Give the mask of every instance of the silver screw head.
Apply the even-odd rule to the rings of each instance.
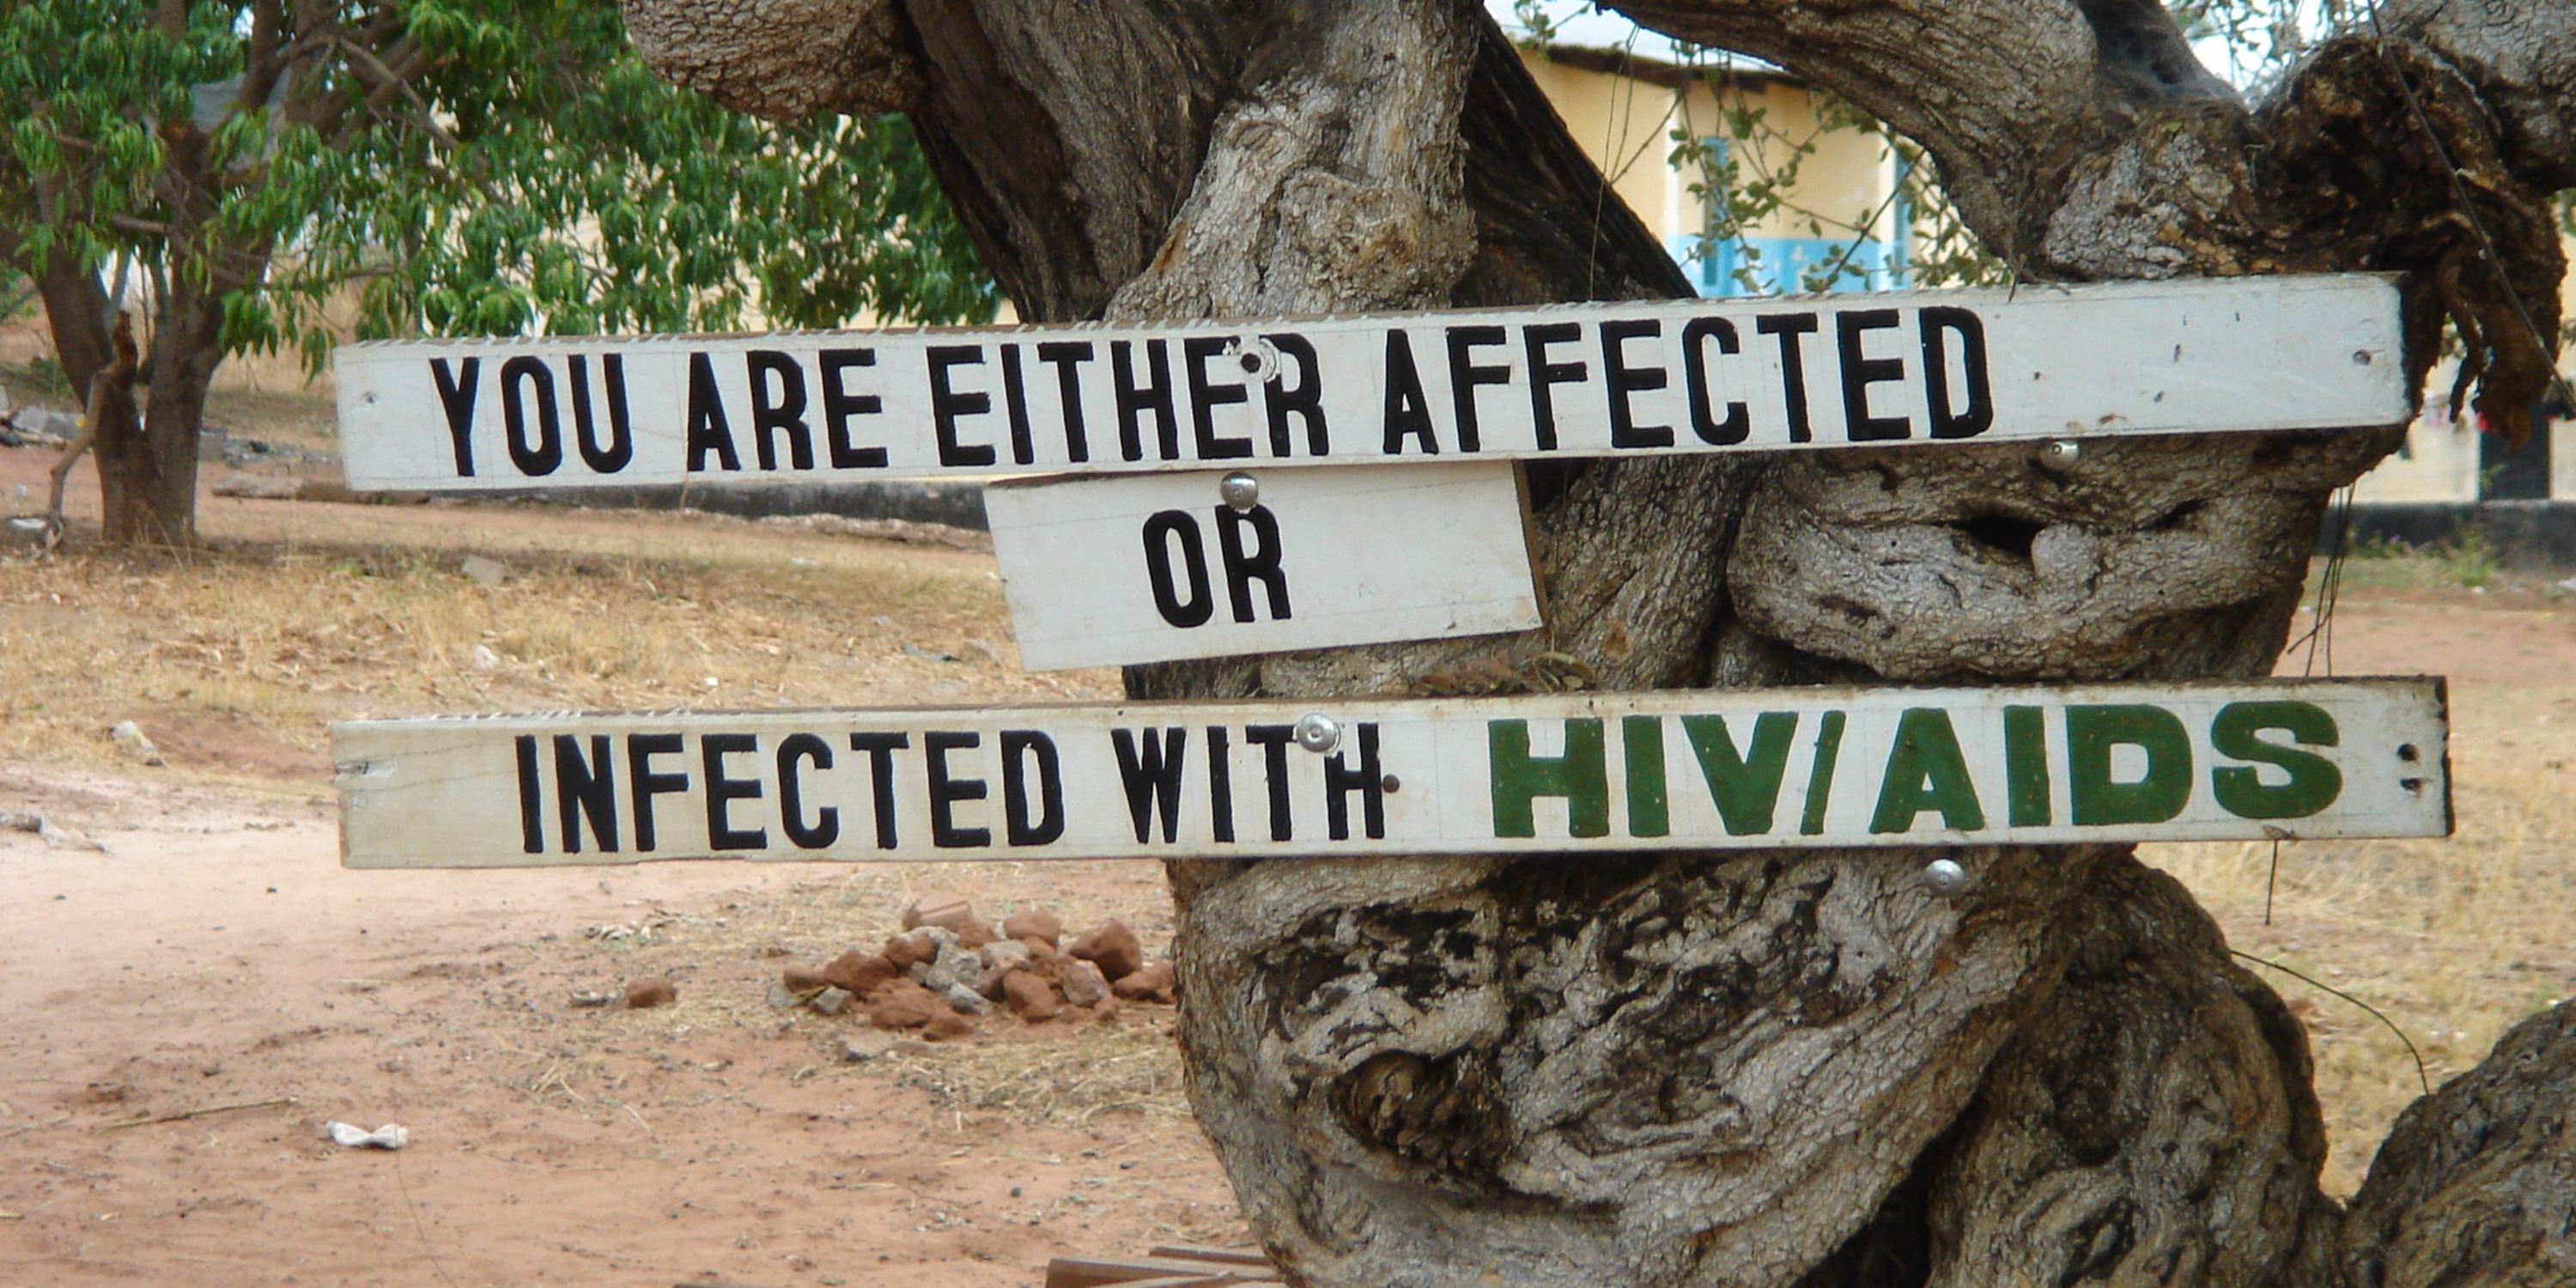
[[[1923,880],[1934,892],[1946,896],[1958,894],[1968,887],[1970,880],[1967,870],[1956,861],[1945,858],[1931,861],[1923,871]]]
[[[2057,472],[2065,472],[2074,468],[2082,456],[2081,444],[2073,440],[2054,440],[2041,449],[2038,460],[2042,467]]]
[[[1238,471],[1226,474],[1220,481],[1219,491],[1222,502],[1236,512],[1247,512],[1258,505],[1260,490],[1257,480],[1249,473]]]
[[[1294,726],[1294,735],[1300,746],[1313,753],[1324,754],[1333,751],[1341,742],[1341,728],[1337,720],[1320,713],[1310,713],[1301,717]]]

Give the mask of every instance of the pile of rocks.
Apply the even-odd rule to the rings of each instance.
[[[855,1012],[880,1029],[915,1030],[936,1041],[974,1033],[976,1020],[1000,1009],[1033,1024],[1074,1017],[1110,1018],[1122,1003],[1167,1004],[1174,1002],[1174,974],[1170,962],[1148,962],[1137,934],[1114,919],[1067,939],[1060,918],[1049,912],[1023,909],[1004,918],[998,930],[978,918],[967,900],[929,895],[916,900],[902,915],[903,933],[890,937],[878,951],[854,948],[824,965],[787,967],[772,998],[781,1007],[800,1005],[829,1016]]]

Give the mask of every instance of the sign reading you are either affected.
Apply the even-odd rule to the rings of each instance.
[[[344,347],[336,357],[345,470],[354,488],[432,490],[1142,471],[1272,465],[1769,450],[2162,432],[2319,428],[2397,423],[2406,417],[2394,285],[2374,276],[2252,278],[1753,301],[1642,303],[1235,324],[832,333],[743,337],[400,342]]]
[[[1940,690],[1819,689],[1300,704],[1161,704],[1031,709],[448,717],[335,725],[345,861],[355,867],[550,865],[712,857],[863,860],[1205,856],[1230,858],[1742,847],[2446,835],[2450,827],[2443,692],[2439,680],[2372,680]]]

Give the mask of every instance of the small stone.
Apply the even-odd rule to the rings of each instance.
[[[943,1041],[971,1036],[975,1031],[974,1021],[954,1011],[942,1011],[933,1015],[926,1023],[924,1036],[931,1041]]]
[[[1113,920],[1075,938],[1065,949],[1070,956],[1096,964],[1103,975],[1110,979],[1122,978],[1143,968],[1145,963],[1141,940],[1120,922]]]
[[[989,1014],[993,1004],[967,984],[959,983],[950,986],[941,993],[952,1009],[962,1014],[977,1015]]]
[[[1089,1015],[1094,1022],[1113,1023],[1119,1020],[1123,1009],[1121,1003],[1114,998],[1104,998],[1089,1008]]]
[[[1029,970],[1022,969],[1008,972],[1002,982],[1003,1002],[1012,1012],[1029,1023],[1042,1023],[1056,1018],[1062,1009],[1056,990],[1049,981]]]
[[[1004,940],[981,946],[976,950],[979,958],[989,968],[1013,969],[1026,967],[1032,962],[1032,954],[1026,945],[1015,940]]]
[[[900,972],[887,956],[853,949],[836,958],[819,973],[822,982],[842,989],[856,996],[865,997],[879,986],[895,979]]]
[[[936,956],[938,945],[927,935],[917,931],[888,938],[881,953],[897,971],[903,971],[917,963],[926,962]]]
[[[1061,943],[1062,922],[1054,913],[1032,909],[1025,909],[1007,916],[1002,926],[1002,935],[1011,940],[1040,939],[1050,945]]]
[[[984,964],[975,952],[953,944],[943,946],[919,982],[936,992],[944,992],[953,986],[970,986],[981,974]]]
[[[166,762],[154,743],[134,721],[128,720],[117,724],[110,729],[110,737],[125,754],[143,764],[151,766],[163,766]]]
[[[1175,975],[1172,963],[1160,961],[1112,982],[1112,994],[1121,1000],[1167,1004],[1174,1002]]]
[[[1026,967],[987,966],[975,981],[974,989],[980,996],[997,1001],[1003,999],[1002,986],[1007,976],[1015,971],[1024,971]]]
[[[831,983],[824,969],[799,966],[791,966],[783,969],[780,982],[785,989],[798,994],[812,993]]]
[[[625,991],[625,1005],[631,1009],[647,1009],[669,1005],[676,1001],[676,987],[668,980],[661,977],[646,977],[630,982]]]
[[[977,950],[995,941],[996,936],[991,927],[980,921],[970,920],[955,927],[956,941],[960,947],[971,950]]]
[[[507,580],[509,574],[506,566],[498,561],[481,555],[467,555],[460,561],[459,570],[462,575],[479,585],[488,587],[500,585]]]
[[[846,990],[836,987],[825,987],[813,996],[808,1003],[809,1007],[817,1013],[827,1016],[837,1016],[847,1011],[852,1004],[853,996]]]
[[[1058,948],[1044,940],[1035,938],[1028,938],[1017,941],[1030,953],[1030,968],[1050,979],[1057,978],[1061,967],[1068,960]]]
[[[868,1004],[867,1015],[871,1026],[883,1029],[906,1029],[923,1027],[940,1014],[953,1014],[938,995],[909,981],[897,981],[880,993]]]
[[[1067,1001],[1076,1007],[1089,1007],[1110,997],[1108,985],[1101,971],[1094,963],[1078,960],[1067,960],[1059,967],[1058,978]]]
[[[973,920],[973,911],[968,901],[950,894],[926,894],[916,899],[902,914],[902,928],[907,931],[927,926],[953,928]]]
[[[898,1040],[890,1033],[882,1030],[870,1029],[856,1032],[844,1037],[841,1042],[842,1058],[849,1062],[867,1062],[883,1057],[891,1051]]]
[[[800,991],[792,990],[780,983],[773,982],[769,987],[766,1000],[769,1007],[777,1011],[790,1010],[801,1003]]]

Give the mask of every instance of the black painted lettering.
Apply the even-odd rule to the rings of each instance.
[[[1002,758],[1006,836],[1011,847],[1042,846],[1061,838],[1065,827],[1062,775],[1057,746],[1047,734],[1032,730],[1002,730],[998,738]],[[1032,817],[1028,765],[1035,766],[1037,811]]]
[[[1222,726],[1208,726],[1205,732],[1209,782],[1212,838],[1215,842],[1232,844],[1236,839],[1234,827],[1228,730]]]
[[[958,439],[958,421],[961,416],[987,414],[991,409],[991,395],[982,391],[960,391],[952,388],[950,371],[953,367],[983,365],[982,348],[973,345],[931,346],[926,352],[931,390],[931,406],[939,461],[944,466],[978,466],[994,464],[997,458],[996,448],[988,444],[964,445]]]
[[[1923,308],[1919,320],[1924,357],[1930,438],[1953,439],[1972,437],[1990,428],[1995,418],[1982,320],[1973,310],[1952,306]],[[1964,405],[1954,402],[1950,379],[1950,341],[1955,335],[1965,392]]]
[[[610,433],[609,441],[603,446],[598,441],[585,356],[575,355],[568,360],[578,450],[585,464],[598,473],[609,474],[623,469],[633,458],[633,437],[622,355],[613,353],[603,356],[602,365]]]
[[[1025,376],[1021,359],[1021,347],[1017,344],[999,345],[1003,375],[1004,404],[1014,463],[1025,465],[1034,462],[1033,425],[1029,415]]]
[[[1293,837],[1293,819],[1288,750],[1294,740],[1294,725],[1255,725],[1246,728],[1246,743],[1262,748],[1271,840],[1285,842]]]
[[[1439,454],[1436,437],[1407,332],[1392,328],[1385,333],[1383,453],[1392,456],[1404,454],[1403,440],[1412,437],[1423,454]]]
[[[1356,771],[1346,766],[1346,753],[1337,752],[1327,758],[1324,772],[1327,810],[1328,835],[1335,840],[1349,839],[1348,796],[1355,791],[1362,796],[1363,826],[1368,839],[1382,839],[1385,834],[1384,802],[1385,778],[1381,765],[1379,728],[1375,722],[1359,722],[1355,728],[1359,759]]]
[[[859,732],[849,735],[851,749],[869,756],[876,845],[881,850],[895,850],[899,842],[893,772],[892,751],[909,748],[909,734],[896,732]]]
[[[1316,350],[1308,339],[1290,332],[1262,336],[1280,354],[1279,372],[1265,387],[1264,405],[1273,456],[1284,458],[1292,455],[1289,420],[1292,415],[1303,422],[1309,456],[1329,455],[1329,438],[1321,401],[1321,381]],[[1293,386],[1286,376],[1292,358],[1301,378]]]
[[[690,355],[686,439],[689,473],[704,472],[709,453],[715,455],[724,470],[739,471],[741,466],[716,381],[710,355],[700,352]]]
[[[725,771],[724,756],[757,753],[757,736],[750,734],[718,734],[703,735],[701,745],[707,830],[712,850],[758,850],[769,844],[765,828],[737,828],[732,825],[731,804],[736,800],[757,800],[764,794],[759,778],[734,778]]]
[[[1661,367],[1636,368],[1627,365],[1624,344],[1632,339],[1660,337],[1663,323],[1654,319],[1627,319],[1603,322],[1599,327],[1612,447],[1617,448],[1655,448],[1672,446],[1675,440],[1671,426],[1635,424],[1630,396],[1636,392],[1659,390],[1668,386],[1668,373]]]
[[[1841,385],[1848,439],[1855,442],[1903,440],[1911,436],[1911,424],[1904,416],[1884,417],[1870,415],[1868,386],[1903,379],[1904,363],[1898,358],[1868,358],[1866,351],[1866,332],[1898,328],[1901,314],[1896,309],[1853,309],[1836,314],[1836,331]]]
[[[1255,453],[1250,437],[1221,437],[1214,432],[1214,416],[1217,406],[1248,403],[1248,393],[1240,383],[1215,382],[1208,370],[1208,362],[1226,358],[1230,341],[1227,337],[1201,336],[1183,340],[1183,358],[1197,457],[1203,460],[1249,458]]]
[[[1110,731],[1138,843],[1149,843],[1152,823],[1159,813],[1165,843],[1175,841],[1186,748],[1186,728],[1146,729],[1139,731],[1119,727]]]
[[[888,464],[888,453],[882,446],[857,447],[851,435],[851,419],[856,416],[881,414],[882,404],[879,395],[855,393],[848,389],[844,377],[849,368],[875,366],[874,350],[866,348],[822,349],[819,359],[827,457],[833,469],[882,468]]]
[[[450,434],[457,476],[474,477],[470,440],[474,408],[479,390],[477,380],[480,358],[468,357],[462,360],[460,367],[452,371],[446,358],[432,359],[431,366]]]
[[[541,815],[541,787],[538,775],[536,739],[534,735],[518,735],[513,739],[524,853],[532,854],[542,853],[544,846]]]
[[[756,460],[762,471],[777,470],[776,437],[783,432],[787,437],[792,469],[809,470],[815,465],[810,429],[803,415],[808,399],[803,373],[796,360],[784,352],[752,349],[746,356]]]
[[[1510,367],[1502,364],[1478,364],[1473,359],[1478,348],[1500,348],[1506,344],[1506,331],[1496,324],[1446,327],[1448,361],[1458,445],[1462,452],[1481,451],[1480,417],[1474,395],[1476,387],[1509,385]]]
[[[581,829],[585,818],[601,853],[615,853],[620,851],[612,741],[608,735],[591,735],[589,756],[585,760],[579,739],[570,735],[554,735],[552,742],[560,830],[565,853],[582,853]]]
[[[981,734],[969,731],[931,731],[924,734],[927,791],[933,844],[939,848],[979,848],[991,845],[990,828],[957,826],[953,816],[953,806],[960,802],[985,799],[989,791],[984,779],[953,778],[946,759],[949,752],[972,749],[980,745]]]
[[[1770,314],[1757,319],[1755,326],[1758,333],[1776,337],[1782,372],[1784,404],[1789,440],[1795,444],[1813,441],[1805,373],[1803,337],[1816,333],[1819,327],[1817,315],[1810,313]]]
[[[1110,343],[1114,399],[1123,457],[1129,461],[1143,460],[1142,418],[1150,413],[1156,422],[1156,437],[1162,460],[1180,460],[1179,427],[1174,408],[1167,340],[1154,339],[1144,342],[1147,371],[1145,380],[1140,384],[1133,357],[1135,342],[1121,340]]]
[[[1218,543],[1235,620],[1241,624],[1255,621],[1252,583],[1259,582],[1266,588],[1270,619],[1287,621],[1292,614],[1287,582],[1281,567],[1282,547],[1280,529],[1274,514],[1265,506],[1256,505],[1243,513],[1226,506],[1215,507]],[[1249,530],[1252,540],[1247,544],[1245,533]]]
[[[776,756],[780,825],[791,843],[803,850],[819,850],[831,846],[839,837],[839,810],[828,805],[815,810],[813,823],[806,822],[804,804],[804,766],[810,765],[817,771],[828,771],[834,763],[830,746],[822,737],[809,733],[795,733],[781,740]]]
[[[505,427],[505,443],[514,466],[525,476],[545,476],[559,468],[564,457],[561,427],[555,384],[551,369],[539,358],[522,354],[505,361],[500,375]],[[532,395],[536,406],[536,440],[529,440],[527,404]]]
[[[1088,448],[1078,366],[1094,358],[1094,346],[1091,342],[1062,341],[1040,343],[1035,351],[1040,361],[1054,365],[1057,369],[1060,410],[1066,435],[1067,458],[1071,463],[1088,461]]]
[[[1552,346],[1577,342],[1581,336],[1580,323],[1565,322],[1530,325],[1523,334],[1530,375],[1530,393],[1536,445],[1542,451],[1556,451],[1558,440],[1553,391],[1555,385],[1580,383],[1588,379],[1588,367],[1580,362],[1553,362],[1548,359],[1548,351]]]
[[[1150,587],[1158,612],[1171,624],[1187,629],[1205,624],[1213,615],[1214,604],[1203,539],[1194,517],[1184,511],[1170,510],[1150,515],[1143,529],[1143,542]],[[1173,542],[1176,537],[1179,543],[1179,559],[1185,570],[1190,591],[1185,599],[1175,582]]]
[[[1723,419],[1714,414],[1707,345],[1713,342],[1721,355],[1734,356],[1740,352],[1739,335],[1730,320],[1714,317],[1701,317],[1686,324],[1681,339],[1684,358],[1685,382],[1694,433],[1705,443],[1718,446],[1741,444],[1749,436],[1749,407],[1742,401],[1728,401]]]
[[[690,779],[685,772],[665,773],[654,771],[652,761],[655,756],[682,754],[684,738],[676,733],[632,734],[627,737],[626,748],[636,850],[647,853],[655,851],[657,834],[654,797],[687,791]]]

